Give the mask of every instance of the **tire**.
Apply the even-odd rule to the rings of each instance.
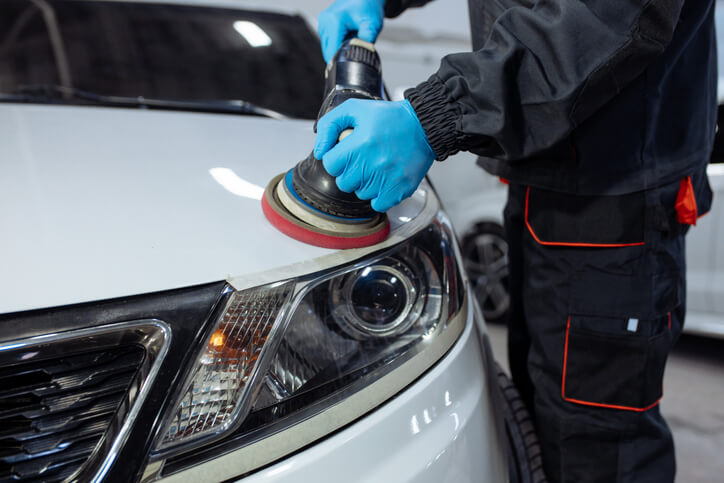
[[[487,222],[477,224],[462,240],[462,253],[465,268],[486,322],[499,322],[507,319],[510,307],[510,297],[508,285],[508,262],[507,258],[508,246],[502,225]]]
[[[509,477],[510,483],[547,483],[542,464],[541,450],[533,422],[527,409],[513,383],[499,365],[497,365],[497,378],[503,400],[503,406],[508,447]]]

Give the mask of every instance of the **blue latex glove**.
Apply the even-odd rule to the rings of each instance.
[[[397,102],[350,99],[328,113],[318,121],[314,154],[317,159],[321,159],[326,170],[335,177],[337,185],[341,190],[349,193],[354,192],[360,199],[371,200],[371,207],[378,212],[385,212],[413,194],[434,161],[435,155],[414,110],[407,100]],[[348,128],[354,128],[353,132],[337,144],[338,135]]]
[[[382,28],[384,16],[384,0],[337,0],[318,16],[318,30],[322,45],[324,59],[328,63],[332,58],[350,32],[357,32],[356,37],[373,44]]]

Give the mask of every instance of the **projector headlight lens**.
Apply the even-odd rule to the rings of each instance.
[[[439,280],[430,264],[429,259],[423,254],[417,254],[417,260],[411,260],[398,256],[385,258],[376,263],[332,280],[330,290],[331,311],[341,327],[354,337],[387,337],[404,332],[418,319],[427,299],[428,291],[427,282],[435,284],[436,292],[440,291]],[[417,272],[410,265],[422,262],[422,269]]]
[[[367,333],[378,335],[393,333],[407,317],[410,311],[409,298],[411,303],[416,297],[416,289],[411,280],[402,272],[393,267],[382,265],[378,265],[354,275],[344,293],[347,304],[359,326]]]
[[[323,418],[328,408],[346,403],[350,397],[385,377],[388,395],[373,390],[363,405],[348,412],[358,417],[408,385],[448,350],[463,328],[451,324],[463,307],[463,286],[454,249],[454,238],[446,221],[440,216],[436,221],[404,243],[348,266],[303,278],[233,293],[187,380],[158,447],[164,454],[185,450],[230,435],[241,446],[290,428],[316,415]],[[320,423],[332,430],[346,423],[336,418]],[[413,365],[415,370],[396,371]]]

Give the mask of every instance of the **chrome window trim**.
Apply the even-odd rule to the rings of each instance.
[[[363,417],[405,389],[438,362],[453,346],[463,332],[470,312],[470,300],[466,290],[464,299],[458,313],[446,322],[441,322],[435,332],[435,336],[429,338],[426,343],[419,344],[412,349],[410,356],[380,378],[351,394],[344,397],[328,408],[292,426],[270,434],[260,435],[257,440],[238,449],[232,450],[199,464],[162,477],[164,460],[153,461],[146,467],[141,481],[145,483],[161,479],[170,482],[184,482],[193,480],[199,483],[222,481],[242,475],[279,460],[296,451]]]
[[[92,476],[88,481],[95,483],[103,480],[126,441],[153,383],[168,352],[172,336],[171,328],[166,322],[156,319],[140,319],[129,321],[42,335],[0,343],[0,355],[2,359],[16,359],[25,361],[29,359],[20,359],[23,355],[28,354],[27,350],[41,345],[58,343],[76,340],[80,343],[84,342],[98,344],[104,337],[109,338],[124,332],[133,332],[138,339],[133,341],[145,347],[145,357],[133,379],[129,394],[136,388],[136,396],[131,398],[132,403],[126,414],[120,414],[124,406],[119,407],[117,416],[123,424],[113,438],[113,442]],[[100,450],[103,440],[102,438],[89,458],[67,481],[76,480],[87,471],[94,458]],[[13,357],[17,351],[19,357]],[[128,394],[124,397],[129,398]]]

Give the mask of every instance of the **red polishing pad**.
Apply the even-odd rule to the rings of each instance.
[[[298,219],[286,211],[283,206],[273,197],[273,192],[267,190],[262,197],[262,205],[263,213],[272,225],[280,231],[290,237],[308,244],[325,248],[336,249],[344,249],[359,248],[373,245],[386,239],[390,231],[389,221],[385,218],[378,228],[371,232],[367,230],[358,236],[347,234],[339,235],[327,230],[318,229],[307,223]],[[274,179],[270,185],[276,184]],[[271,203],[268,197],[272,197]]]

